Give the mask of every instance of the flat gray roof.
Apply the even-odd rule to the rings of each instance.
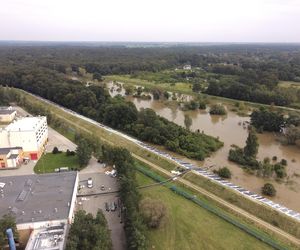
[[[0,148],[0,154],[8,154],[11,150],[18,149],[22,149],[22,147],[10,147],[6,148]]]
[[[30,175],[18,176],[0,177],[0,183],[6,183],[2,189],[0,186],[0,217],[6,214],[10,214],[16,217],[16,223],[18,224],[42,221],[57,220],[67,219],[69,214],[70,204],[71,204],[74,187],[76,182],[77,172],[65,172],[63,173],[37,175]]]
[[[17,111],[14,110],[6,109],[0,109],[0,115],[4,115],[11,114]]]

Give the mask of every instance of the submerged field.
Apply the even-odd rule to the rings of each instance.
[[[272,249],[272,248],[240,230],[193,203],[183,198],[164,187],[160,186],[157,186],[140,191],[143,197],[149,197],[161,200],[166,206],[168,211],[167,220],[161,228],[154,230],[149,230],[147,234],[149,241],[149,249],[162,249],[160,250],[177,249],[179,250],[184,249],[236,249],[257,249]],[[152,183],[152,180],[145,176],[137,172],[137,178],[139,185],[143,185]]]

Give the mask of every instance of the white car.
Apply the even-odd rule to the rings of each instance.
[[[88,178],[87,185],[88,188],[92,188],[93,187],[93,183],[92,178]]]

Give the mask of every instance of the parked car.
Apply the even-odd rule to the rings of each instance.
[[[104,185],[101,185],[101,190],[104,191],[105,189]]]
[[[87,185],[88,188],[92,188],[93,187],[93,183],[92,178],[88,178]]]
[[[110,211],[109,205],[106,201],[105,205],[105,209],[106,211]]]
[[[115,206],[114,202],[111,202],[111,206],[110,209],[111,211],[115,211],[116,210],[116,206]]]

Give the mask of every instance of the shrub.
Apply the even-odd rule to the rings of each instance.
[[[274,186],[270,183],[266,183],[262,188],[262,193],[265,195],[271,196],[272,197],[276,195],[276,190]]]
[[[52,151],[53,154],[57,154],[60,153],[60,152],[56,146],[55,146]]]
[[[158,228],[161,224],[163,220],[166,216],[167,211],[166,207],[161,201],[148,198],[146,198],[140,202],[140,210],[141,212],[145,222],[149,228]]]
[[[287,166],[287,160],[286,159],[282,159],[280,163],[284,166]]]
[[[66,154],[66,156],[74,156],[76,153],[73,151],[69,151],[71,150],[67,149]]]
[[[219,176],[223,178],[231,178],[232,174],[230,170],[226,167],[223,167],[216,171]]]
[[[216,105],[212,105],[210,108],[209,114],[210,113],[212,115],[226,115],[226,111],[224,107],[225,106],[223,106],[219,104],[214,104]]]
[[[273,156],[272,159],[273,161],[277,161],[277,156]]]

